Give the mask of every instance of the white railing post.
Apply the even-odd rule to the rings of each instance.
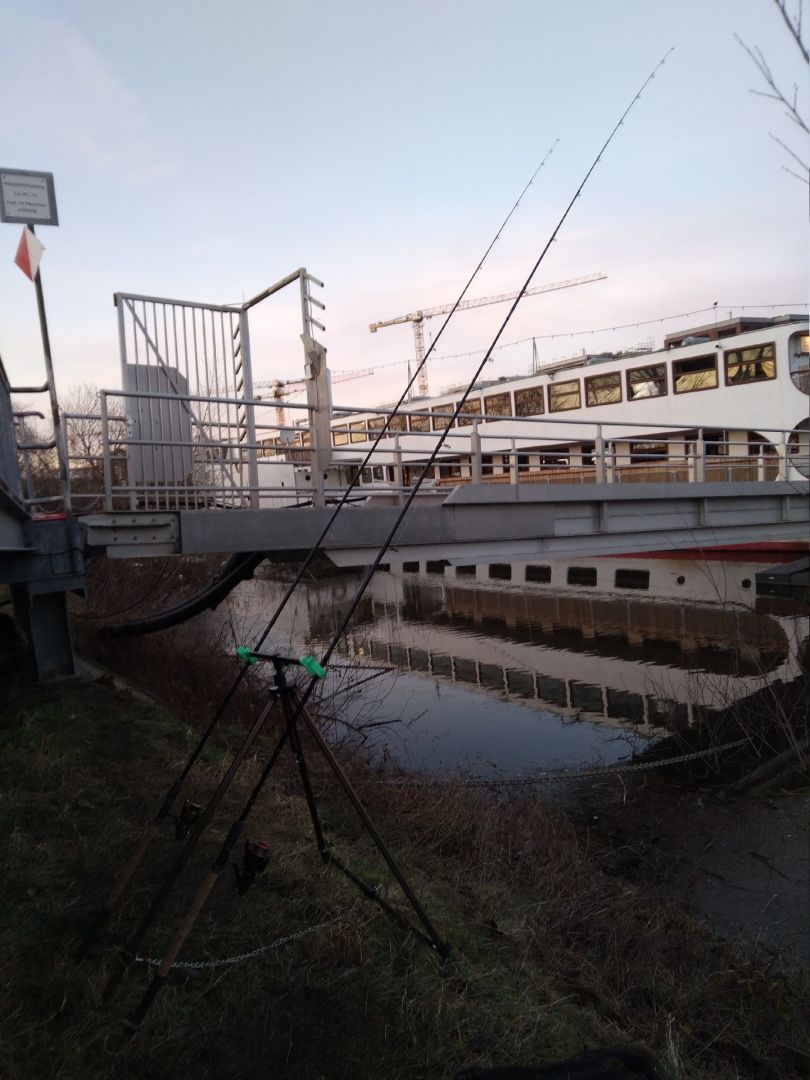
[[[597,483],[606,483],[605,443],[602,431],[602,425],[597,425],[594,447],[595,478]]]
[[[511,440],[511,448],[509,458],[510,483],[515,485],[519,483],[518,464],[518,459],[516,447],[516,441],[513,437]]]
[[[777,456],[778,468],[776,480],[783,481],[787,479],[788,450],[786,438],[784,432],[782,432],[780,441],[777,446]]]
[[[401,505],[404,503],[404,478],[402,460],[402,454],[399,434],[395,434],[394,439],[393,451],[394,459],[394,480],[398,503]]]
[[[608,440],[605,446],[605,482],[611,484],[615,482],[615,444]]]
[[[693,478],[694,482],[705,482],[706,476],[706,444],[703,435],[703,429],[699,429],[695,442],[694,461],[694,473]]]
[[[478,423],[474,421],[470,437],[470,467],[471,473],[470,482],[473,484],[481,484],[482,478],[481,437],[478,428]]]
[[[99,391],[100,405],[103,470],[104,502],[105,511],[113,510],[112,491],[112,471],[110,453],[108,406],[106,391]]]

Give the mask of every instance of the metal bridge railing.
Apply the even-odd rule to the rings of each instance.
[[[313,452],[306,428],[259,421],[273,412],[267,402],[256,399],[127,390],[99,391],[99,414],[65,413],[71,497],[79,511],[222,509],[309,504],[313,498]],[[583,422],[510,418],[526,435],[490,435],[476,423],[452,433],[427,482],[427,492],[463,484],[656,483],[667,482],[762,481],[784,479],[792,468],[807,469],[807,447],[793,445],[788,430],[769,430],[769,440],[754,444],[706,436],[702,429],[672,425],[670,435],[650,434],[650,425],[623,425],[622,438],[607,438],[604,424],[591,424],[591,440],[582,441]],[[397,432],[381,443],[360,478],[356,493],[358,501],[381,490],[402,498],[418,476],[436,437],[434,432]],[[379,428],[356,425],[351,434],[356,441],[331,447],[331,465],[321,478],[323,493],[330,502],[340,497]],[[254,408],[254,439],[246,443],[238,426],[181,425],[178,418],[193,411],[197,417],[236,406]],[[132,423],[133,409],[163,420],[151,426],[151,438],[144,438],[144,426]],[[309,406],[287,403],[287,408],[303,410],[308,419],[313,411]]]

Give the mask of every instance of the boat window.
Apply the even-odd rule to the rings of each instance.
[[[538,565],[528,564],[525,570],[525,579],[532,582],[547,583],[551,582],[551,567],[547,565]]]
[[[810,477],[810,422],[806,419],[800,422],[793,430],[789,438],[787,447],[789,462],[805,477]]]
[[[477,568],[475,564],[464,564],[456,567],[456,576],[475,576]]]
[[[579,379],[549,385],[549,412],[557,412],[581,408],[581,392]]]
[[[426,573],[431,574],[438,574],[443,575],[445,570],[445,566],[449,564],[444,560],[427,560],[425,567]]]
[[[621,402],[622,398],[620,372],[597,375],[585,378],[586,396],[586,403],[589,407]]]
[[[481,461],[481,467],[482,475],[493,475],[493,455],[482,454]]]
[[[412,432],[430,432],[430,418],[426,415],[409,415],[408,419],[409,425],[409,430]]]
[[[460,464],[453,464],[451,465],[443,465],[439,466],[439,477],[443,479],[461,477],[461,468]]]
[[[372,479],[372,474],[370,468],[367,467],[362,469],[360,477],[360,484],[367,484],[371,483]]]
[[[637,589],[641,589],[645,590],[649,588],[650,574],[649,570],[634,569],[626,568],[618,568],[615,572],[614,584],[616,588]]]
[[[791,335],[789,342],[789,364],[792,381],[804,394],[810,394],[810,336],[806,333],[798,333]]]
[[[376,417],[368,420],[367,425],[372,438],[376,438],[376,433],[382,431],[385,421],[385,417]]]
[[[767,439],[762,436],[757,432],[749,430],[747,433],[747,449],[748,455],[752,457],[763,456],[772,457],[777,454],[776,447]]]
[[[449,420],[443,417],[450,415],[454,412],[454,407],[452,403],[436,406],[431,410],[432,418],[431,416],[433,431],[439,431],[444,430],[449,427]]]
[[[403,573],[419,573],[419,561],[407,561],[403,563]]]
[[[543,388],[540,386],[515,390],[515,415],[521,417],[540,415],[545,412]]]
[[[668,446],[666,442],[637,441],[633,441],[629,443],[629,460],[631,464],[643,464],[651,461],[665,459],[668,457]]]
[[[472,417],[479,417],[482,415],[481,408],[481,398],[469,399],[461,406],[457,422],[459,426],[470,426],[473,422]]]
[[[403,432],[407,431],[407,419],[404,413],[397,413],[396,415],[392,415],[390,419],[389,432]]]
[[[590,567],[570,566],[567,571],[567,583],[572,585],[593,586],[597,585],[597,571],[595,567]]]
[[[511,580],[512,572],[511,564],[502,564],[496,563],[494,564],[489,564],[488,571],[490,579],[503,580]]]
[[[726,385],[732,385],[774,379],[776,375],[775,352],[775,345],[772,343],[736,350],[729,350],[724,353]]]
[[[718,384],[717,365],[717,359],[714,354],[677,361],[673,361],[672,367],[673,385],[675,394],[716,388]]]
[[[350,433],[350,439],[352,443],[363,442],[367,440],[366,427],[366,423],[362,421],[360,422],[356,422],[349,425]]]
[[[384,466],[372,466],[372,477],[375,482],[384,482]]]
[[[658,364],[627,371],[627,392],[629,400],[641,399],[667,395],[666,364]]]
[[[348,444],[349,439],[347,427],[340,427],[333,429],[333,442],[335,446],[344,445]]]
[[[487,416],[507,416],[511,414],[511,401],[509,392],[506,392],[484,397],[484,411]]]

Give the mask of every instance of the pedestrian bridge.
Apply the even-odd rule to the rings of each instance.
[[[808,482],[766,481],[760,482],[643,484],[467,485],[418,497],[394,536],[387,558],[391,561],[432,558],[464,563],[486,559],[504,561],[538,555],[601,555],[757,545],[781,541],[807,542],[808,526]],[[315,543],[335,511],[330,507],[288,507],[272,509],[217,509],[92,513],[81,518],[85,547],[118,558],[158,555],[264,551],[270,560],[293,561],[303,557]],[[396,521],[401,508],[371,503],[349,504],[339,513],[320,548],[338,565],[370,564]]]
[[[389,408],[370,414],[339,443],[331,417],[357,410],[332,404],[325,350],[314,337],[323,327],[312,313],[324,307],[311,291],[322,284],[301,268],[243,304],[219,306],[116,293],[123,388],[102,389],[87,412],[59,409],[51,386],[13,388],[0,365],[0,582],[10,585],[15,611],[32,642],[41,674],[71,674],[73,665],[64,596],[84,587],[84,556],[93,551],[119,558],[214,552],[258,552],[277,560],[299,560],[318,540],[350,481],[361,480],[319,546],[338,565],[369,564],[387,538],[426,461],[426,481],[393,538],[387,560],[440,559],[458,563],[549,555],[606,555],[759,545],[778,541],[806,545],[808,530],[807,444],[765,422],[769,438],[757,445],[706,442],[701,425],[673,425],[664,460],[631,457],[607,424],[595,423],[585,436],[589,450],[575,469],[537,468],[524,451],[564,440],[566,420],[499,416],[497,437],[472,417],[449,432],[440,450],[431,431],[421,452],[411,437],[401,443]],[[248,316],[253,307],[291,284],[301,292],[306,404],[288,404],[277,381],[269,401],[255,392]],[[15,410],[10,396],[47,392],[51,394],[54,437],[38,443],[25,428],[30,412]],[[621,424],[644,440],[650,424]],[[289,423],[284,409],[297,409],[304,423]]]

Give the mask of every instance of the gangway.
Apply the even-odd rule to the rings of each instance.
[[[312,293],[321,283],[301,267],[241,305],[213,305],[126,293],[115,293],[122,367],[122,388],[100,390],[97,416],[61,415],[68,448],[74,421],[95,424],[97,450],[68,454],[68,485],[62,495],[38,496],[23,484],[17,454],[27,455],[14,435],[10,383],[0,367],[0,580],[11,585],[18,614],[34,645],[41,674],[70,674],[73,668],[64,596],[83,587],[84,554],[99,551],[117,559],[212,552],[260,554],[271,559],[297,559],[310,550],[391,409],[363,410],[332,405],[325,349],[315,337],[324,327],[315,314],[325,306]],[[524,466],[521,453],[532,440],[558,441],[570,420],[498,415],[490,425],[471,417],[448,434],[441,461],[466,456],[465,475],[444,476],[439,464],[400,528],[389,554],[391,561],[431,558],[456,563],[550,555],[644,553],[783,542],[807,545],[808,481],[795,475],[789,431],[774,431],[775,452],[752,459],[708,452],[700,430],[684,450],[684,423],[672,424],[672,439],[683,447],[667,483],[661,481],[661,462],[622,467],[605,421],[592,424],[592,460],[562,476]],[[395,518],[428,451],[420,450],[414,425],[405,436],[393,429],[370,458],[369,475],[386,472],[388,483],[357,486],[357,504],[347,505],[320,547],[336,565],[368,565]],[[300,294],[307,403],[286,405],[303,411],[305,425],[278,425],[274,402],[255,397],[248,312],[265,299],[296,283]],[[340,412],[361,417],[346,425],[346,446],[333,439],[332,416]],[[484,461],[492,448],[505,463],[487,476]]]

